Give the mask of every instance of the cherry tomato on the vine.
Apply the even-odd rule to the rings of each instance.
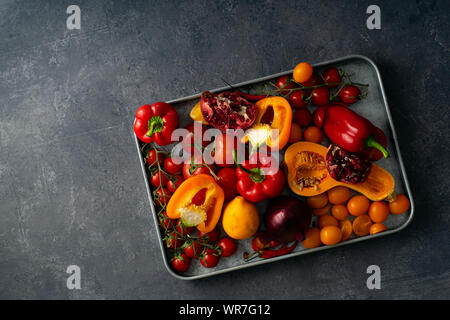
[[[289,101],[292,107],[295,108],[301,108],[307,106],[307,104],[304,99],[307,98],[308,94],[303,90],[298,90],[292,92],[289,97]]]
[[[173,180],[169,180],[167,183],[167,187],[170,192],[174,193],[176,189],[183,182],[183,178],[181,175],[177,174],[173,177]]]
[[[276,84],[275,84],[278,89],[293,89],[296,87],[295,83],[291,82],[289,82],[290,80],[291,79],[287,76],[282,76],[277,79]],[[292,91],[288,90],[282,90],[279,92],[283,95],[287,95]]]
[[[220,234],[220,232],[218,228],[216,228],[211,231],[212,232],[207,233],[199,232],[199,237],[204,237],[205,235],[208,239],[208,241],[206,242],[212,243],[216,242],[219,238]],[[204,242],[203,238],[200,242]]]
[[[172,266],[176,271],[180,272],[184,272],[188,270],[190,266],[190,259],[186,254],[182,253],[181,254],[177,254],[172,258],[171,262]]]
[[[167,157],[164,161],[164,168],[168,173],[173,174],[181,173],[183,165],[183,163],[175,163],[173,159],[171,157]]]
[[[316,86],[322,83],[322,79],[317,75],[313,74],[310,79],[302,84],[303,86],[307,87],[311,87]],[[311,90],[310,88],[309,90]]]
[[[184,253],[191,258],[196,258],[200,255],[202,250],[201,246],[199,242],[195,240],[190,240],[192,241],[187,241],[183,246]]]
[[[206,268],[211,268],[217,266],[220,257],[217,251],[211,248],[205,248],[202,253],[200,259],[201,264]]]
[[[165,239],[167,248],[175,249],[180,247],[182,244],[183,243],[181,238],[176,232],[172,232],[168,234],[167,234]]]
[[[186,179],[192,176],[200,174],[207,174],[211,175],[211,173],[209,169],[210,168],[214,171],[216,167],[212,164],[208,164],[209,168],[204,164],[206,163],[203,159],[196,161],[195,160],[193,165],[194,165],[193,169],[191,169],[191,158],[187,159],[183,165],[183,170],[182,168],[183,176]]]
[[[309,63],[305,62],[300,62],[302,63],[297,64],[293,71],[293,77],[295,81],[304,85],[304,82],[306,82],[312,77],[313,73],[313,69],[311,65]]]
[[[176,224],[176,230],[179,235],[182,236],[189,234],[193,232],[195,228],[193,227],[188,227],[182,224],[181,220],[178,220]]]
[[[353,85],[346,85],[340,90],[339,95],[339,99],[340,97],[341,101],[348,104],[352,104],[356,102],[360,99],[360,90],[357,86]]]
[[[335,88],[341,83],[342,79],[341,75],[338,69],[336,68],[329,68],[322,75],[325,82],[328,83],[327,86],[327,87],[331,88]]]
[[[161,165],[164,161],[164,154],[160,153],[157,154],[157,153],[155,149],[151,149],[148,153],[146,159],[147,164],[150,166],[153,165],[157,160]]]
[[[150,181],[152,185],[156,188],[160,186],[164,187],[167,185],[168,181],[168,179],[164,173],[162,173],[158,170],[151,176]]]
[[[168,202],[172,194],[167,188],[163,187],[156,190],[156,195],[157,199],[156,201],[158,205],[167,205]],[[159,199],[159,203],[158,201]]]
[[[312,96],[311,101],[314,105],[319,106],[327,105],[329,102],[330,95],[330,91],[328,87],[320,87],[313,89],[311,94]]]
[[[234,254],[237,250],[237,246],[236,241],[228,237],[223,237],[225,238],[220,239],[218,243],[218,246],[222,249],[221,252],[221,256],[226,257],[228,257]]]

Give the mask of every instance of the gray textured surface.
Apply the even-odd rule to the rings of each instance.
[[[449,184],[448,87],[450,5],[448,1],[400,2],[378,1],[382,14],[382,30],[367,30],[365,24],[368,1],[316,2],[248,2],[240,1],[180,3],[144,2],[78,1],[82,14],[81,30],[66,30],[66,9],[70,1],[2,1],[0,8],[0,298],[100,298],[247,299],[382,298],[450,298]],[[223,85],[221,77],[234,83],[290,69],[299,61],[317,62],[354,53],[364,54],[376,62],[382,74],[416,205],[415,217],[409,228],[391,236],[192,282],[181,281],[169,276],[162,262],[132,136],[131,125],[135,109],[143,103],[172,99]],[[69,291],[66,287],[66,267],[75,263],[82,268],[82,290]],[[371,264],[380,265],[382,272],[382,290],[369,291],[366,287],[366,267]]]

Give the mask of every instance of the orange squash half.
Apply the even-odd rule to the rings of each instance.
[[[325,162],[327,148],[319,144],[301,141],[289,146],[285,153],[284,158],[285,168],[287,172],[287,178],[288,184],[291,190],[298,195],[308,197],[317,195],[337,186],[344,186],[356,191],[364,195],[372,201],[379,201],[388,198],[394,193],[394,188],[395,184],[394,179],[390,173],[379,166],[372,163],[369,174],[364,182],[355,184],[350,184],[337,181],[330,176],[326,167]]]

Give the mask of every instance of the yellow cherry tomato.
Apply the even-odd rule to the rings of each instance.
[[[348,201],[347,206],[348,211],[351,215],[355,216],[359,216],[367,212],[368,208],[369,208],[370,202],[368,198],[362,195],[355,195]]]
[[[340,229],[338,227],[329,225],[320,230],[320,238],[322,243],[326,245],[334,245],[340,242],[342,238],[342,233]]]
[[[326,226],[332,225],[337,227],[339,224],[337,219],[332,216],[328,215],[324,215],[319,218],[318,225],[320,229],[324,228]]]
[[[349,239],[352,234],[353,231],[352,222],[348,220],[342,220],[344,221],[339,221],[339,227],[342,233],[342,240],[340,241],[344,241],[348,239]]]
[[[389,203],[389,208],[391,213],[394,214],[401,214],[405,212],[409,209],[410,205],[410,200],[403,194],[399,194],[396,196],[396,200]]]
[[[318,195],[310,197],[307,197],[306,201],[309,207],[315,209],[321,208],[325,207],[328,203],[328,198],[326,193],[323,193]]]
[[[369,210],[369,216],[374,223],[380,223],[384,222],[387,218],[389,214],[389,208],[387,204],[385,202],[381,201],[376,201],[371,203],[368,212]]]
[[[342,186],[338,186],[331,189],[327,192],[328,198],[330,203],[335,204],[342,204],[346,202],[350,197],[351,196],[350,189],[346,187]]]
[[[331,213],[333,217],[334,217],[338,220],[344,220],[346,219],[348,215],[348,211],[346,207],[346,206],[340,204],[338,205],[334,205],[331,210]]]
[[[371,234],[375,234],[387,230],[387,228],[384,224],[380,223],[376,223],[372,225],[371,226],[369,230],[370,235]]]
[[[370,231],[370,227],[372,226],[372,221],[371,221],[369,216],[365,214],[364,214],[355,218],[353,222],[353,231],[356,235],[360,236],[364,236],[368,235]]]
[[[313,69],[311,65],[309,63],[305,62],[300,62],[302,63],[297,64],[293,71],[293,77],[296,82],[301,83],[308,81],[311,77],[313,73]]]
[[[324,215],[328,213],[331,208],[331,205],[329,204],[328,203],[325,207],[321,208],[319,208],[313,209],[313,213],[317,216],[319,216],[319,217]]]
[[[309,228],[305,233],[305,238],[302,242],[303,247],[309,249],[313,248],[318,247],[322,244],[320,237],[320,230],[317,228]]]

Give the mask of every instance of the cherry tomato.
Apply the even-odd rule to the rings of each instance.
[[[183,163],[177,164],[173,161],[171,157],[167,157],[164,162],[164,168],[168,173],[173,174],[181,173],[183,165]]]
[[[341,220],[341,221],[346,219],[348,215],[348,211],[345,205],[339,204],[338,205],[334,205],[331,210],[332,216],[336,218],[337,220]]]
[[[350,189],[346,187],[342,186],[338,186],[331,189],[327,192],[328,198],[330,203],[335,204],[343,204],[350,198],[351,194]]]
[[[150,166],[152,165],[157,161],[162,164],[164,161],[164,154],[160,153],[156,154],[158,153],[154,150],[156,149],[151,149],[148,153],[146,159],[147,164]]]
[[[291,144],[300,141],[302,138],[302,130],[300,126],[296,123],[292,123],[291,126],[291,131],[288,143]]]
[[[320,230],[320,239],[323,244],[328,245],[334,245],[340,242],[342,238],[342,234],[341,229],[336,226],[332,225],[329,225]]]
[[[173,177],[173,180],[169,180],[167,183],[167,187],[170,192],[174,193],[176,189],[183,182],[183,178],[181,175],[177,174]]]
[[[234,169],[232,168],[222,168],[224,169],[219,170],[217,174],[218,178],[217,182],[221,188],[222,188],[225,194],[225,201],[229,201],[233,199],[237,194],[236,183],[237,185],[237,177]]]
[[[322,83],[322,79],[317,75],[312,75],[310,79],[302,84],[303,86],[307,87],[311,87],[316,86]],[[308,91],[311,91],[311,89],[308,89]]]
[[[158,170],[151,176],[150,181],[152,185],[156,188],[160,186],[164,187],[167,185],[168,181],[168,179],[165,174],[162,173]]]
[[[336,68],[329,68],[322,75],[325,82],[328,83],[327,86],[327,87],[331,88],[335,88],[341,83],[342,79],[341,75],[338,69]]]
[[[328,198],[326,193],[323,193],[318,195],[309,197],[306,198],[307,205],[311,208],[316,209],[325,207],[328,203]]]
[[[167,235],[166,236],[165,241],[166,239],[166,244],[167,248],[175,249],[180,247],[182,244],[183,243],[181,238],[176,232],[172,232]]]
[[[322,128],[328,106],[329,105],[324,105],[326,106],[321,106],[319,107],[314,111],[313,118],[314,125],[319,128]]]
[[[183,236],[189,234],[193,232],[195,228],[193,227],[189,227],[184,225],[181,221],[182,220],[178,220],[176,224],[176,230],[180,236]]]
[[[199,256],[200,256],[202,250],[201,246],[199,242],[195,240],[190,240],[192,241],[187,241],[183,246],[184,253],[189,257],[192,258],[196,258]]]
[[[339,95],[339,99],[340,97],[341,101],[348,104],[352,104],[356,102],[360,99],[360,92],[359,88],[354,85],[346,85],[340,90]]]
[[[212,243],[216,242],[219,238],[220,234],[220,232],[218,228],[216,228],[211,231],[212,232],[206,233],[202,233],[204,232],[199,231],[199,237],[203,237],[206,236],[207,240],[208,238],[207,242]],[[202,242],[204,242],[204,240],[199,241]]]
[[[278,89],[293,89],[297,86],[294,84],[296,83],[290,82],[290,77],[286,76],[282,76],[277,79],[276,84],[275,84]],[[287,95],[291,92],[288,90],[283,90],[279,92],[283,95]]]
[[[187,159],[183,165],[183,170],[182,168],[183,176],[186,179],[192,176],[200,174],[207,174],[211,175],[211,173],[207,166],[205,164],[204,166],[205,162],[203,159],[198,161],[194,161],[194,165],[195,169],[191,170],[191,158]],[[212,164],[207,165],[214,171],[216,167]]]
[[[327,226],[331,226],[329,225],[336,226],[336,228],[339,224],[338,220],[333,216],[328,215],[324,215],[319,218],[318,223],[319,228],[322,229]]]
[[[166,211],[162,212],[160,217],[159,218],[159,223],[162,228],[166,230],[170,228],[174,227],[173,220],[167,216]]]
[[[184,272],[188,270],[190,266],[190,259],[186,254],[182,253],[174,256],[171,261],[172,266],[176,271],[180,272]]]
[[[311,122],[312,118],[311,112],[306,108],[304,108],[297,110],[294,114],[294,121],[301,126],[304,127],[308,126]]]
[[[371,224],[369,231],[370,235],[382,232],[386,230],[387,230],[387,228],[384,224],[380,223],[376,223],[372,225]]]
[[[368,210],[370,219],[375,223],[380,223],[384,222],[387,218],[389,214],[389,208],[387,204],[385,202],[381,201],[376,201],[371,203]]]
[[[218,264],[219,260],[219,255],[216,250],[215,250],[211,248],[205,248],[202,253],[200,259],[201,264],[206,268],[210,268],[214,267]]]
[[[389,203],[389,208],[391,213],[394,214],[401,214],[405,212],[409,209],[410,205],[410,202],[408,198],[403,194],[398,194],[395,201]]]
[[[293,77],[295,81],[302,84],[310,79],[313,73],[313,69],[311,65],[309,63],[305,62],[300,62],[302,63],[297,64],[293,71]]]
[[[330,95],[330,91],[328,87],[320,87],[313,89],[311,95],[312,96],[311,100],[312,104],[316,105],[317,106],[323,106],[328,104],[329,102]]]
[[[197,138],[195,137],[194,136],[194,127],[195,125],[196,124],[192,123],[185,127],[189,132],[186,136],[183,137],[181,143],[182,143],[182,147],[184,151],[192,155],[194,154],[194,147],[196,147],[193,143],[198,141],[194,140]],[[202,125],[201,135],[202,136],[198,138],[202,140],[200,142],[202,146],[203,147],[209,146],[207,145],[211,143],[211,141],[205,141],[202,139],[206,130],[206,126]]]
[[[236,242],[232,239],[228,237],[223,237],[225,238],[220,239],[218,243],[218,246],[222,249],[221,254],[221,256],[226,257],[228,257],[234,254],[237,250],[237,246]]]
[[[347,208],[350,214],[354,216],[359,216],[365,213],[366,213],[369,208],[370,202],[368,198],[362,195],[354,195],[347,203]]]
[[[301,108],[306,106],[307,104],[304,99],[306,98],[308,94],[303,90],[297,90],[299,91],[294,91],[290,94],[289,99],[289,101],[292,107],[295,108]]]
[[[314,126],[311,126],[306,129],[305,130],[303,134],[305,142],[306,141],[308,141],[320,144],[323,138],[323,136],[322,132],[319,128]]]
[[[155,200],[158,205],[167,205],[168,202],[172,194],[167,188],[163,187],[156,190],[155,193],[154,197],[157,199]]]

